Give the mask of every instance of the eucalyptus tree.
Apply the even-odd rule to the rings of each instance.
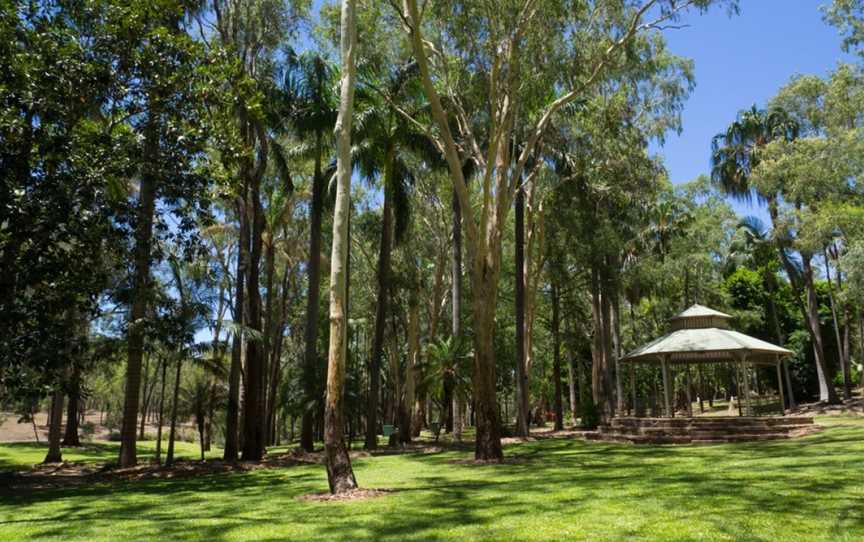
[[[820,401],[836,402],[838,398],[832,384],[828,361],[825,357],[815,282],[814,257],[818,254],[825,254],[838,236],[842,237],[842,227],[837,208],[860,197],[859,191],[851,180],[861,175],[859,121],[864,95],[861,74],[851,67],[842,66],[827,80],[810,76],[797,77],[784,87],[772,101],[772,107],[786,111],[798,126],[798,137],[792,140],[777,140],[766,145],[760,161],[753,172],[754,183],[761,192],[778,194],[780,202],[777,212],[776,234],[783,246],[781,257],[794,286],[806,297],[802,309],[817,356],[817,371],[820,375]],[[847,394],[850,386],[848,360],[838,327],[835,322],[840,366],[844,372]],[[791,262],[787,252],[797,251],[798,261]]]
[[[331,492],[335,494],[348,492],[356,488],[357,484],[344,438],[344,385],[347,350],[348,325],[347,310],[347,268],[349,249],[348,229],[352,164],[351,157],[351,134],[356,74],[356,53],[357,33],[355,0],[342,0],[340,34],[341,72],[339,110],[334,131],[337,149],[337,184],[333,226],[333,239],[331,261],[330,300],[330,337],[325,405],[325,463]]]
[[[496,375],[493,345],[503,229],[516,191],[529,175],[531,163],[537,163],[538,146],[560,110],[581,98],[610,72],[638,59],[632,53],[634,44],[654,39],[661,25],[680,16],[688,7],[707,8],[711,1],[680,2],[655,0],[632,3],[608,0],[585,3],[534,0],[497,2],[435,2],[420,9],[417,0],[405,0],[396,7],[419,68],[435,129],[422,125],[446,159],[461,211],[474,210],[474,216],[462,218],[469,251],[475,355],[474,378],[477,426],[476,459],[501,460],[500,441],[501,431],[496,398]],[[462,167],[470,156],[480,170],[477,205],[473,205]],[[457,147],[455,132],[464,143]]]

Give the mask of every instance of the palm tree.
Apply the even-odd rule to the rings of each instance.
[[[171,275],[177,299],[168,302],[170,313],[167,319],[169,327],[167,334],[175,350],[174,355],[176,366],[168,447],[166,455],[166,466],[172,466],[174,459],[174,447],[181,380],[182,362],[195,351],[193,346],[195,333],[204,325],[204,316],[209,312],[209,305],[203,301],[201,291],[203,267],[182,262],[176,254],[172,254],[168,260]]]
[[[319,55],[310,53],[299,55],[289,54],[282,90],[285,103],[284,112],[297,136],[305,142],[294,152],[313,158],[314,165],[309,213],[310,218],[307,302],[305,322],[305,346],[301,376],[305,396],[301,430],[301,447],[307,451],[312,451],[314,445],[313,424],[313,407],[318,403],[316,376],[320,294],[322,221],[327,183],[333,172],[331,167],[324,168],[325,151],[332,146],[330,134],[337,117],[336,69]]]
[[[382,227],[379,248],[377,274],[377,299],[372,350],[369,365],[370,387],[367,405],[366,449],[377,448],[378,397],[380,386],[380,371],[388,309],[388,292],[390,285],[391,254],[394,244],[402,241],[410,222],[410,206],[409,193],[414,181],[408,162],[413,154],[434,161],[437,153],[431,148],[427,138],[417,130],[416,126],[402,115],[417,113],[416,104],[420,90],[416,78],[416,65],[412,63],[384,70],[384,76],[377,76],[380,71],[370,67],[364,70],[364,92],[358,95],[359,110],[356,116],[355,138],[358,142],[353,158],[363,176],[369,179],[380,179],[383,185]],[[393,104],[398,104],[402,113],[396,111]],[[400,428],[405,432],[410,428]]]
[[[264,230],[265,288],[267,296],[264,320],[264,345],[267,379],[265,402],[265,418],[264,422],[266,443],[271,445],[275,440],[275,406],[280,377],[280,360],[283,330],[285,326],[285,317],[284,310],[278,311],[276,307],[277,287],[275,286],[277,254],[284,252],[287,240],[284,236],[286,231],[285,227],[294,208],[293,183],[271,183],[266,190],[268,205],[264,214],[265,221]],[[288,261],[283,272],[283,281],[281,294],[284,300],[287,279],[289,274]]]
[[[819,313],[812,267],[812,254],[800,251],[800,265],[788,253],[792,238],[788,232],[781,235],[776,229],[779,212],[779,197],[777,193],[766,193],[758,191],[751,183],[751,175],[759,163],[761,150],[769,143],[776,140],[793,141],[798,135],[798,124],[784,111],[777,108],[767,111],[754,108],[739,113],[738,118],[722,133],[715,136],[712,142],[711,175],[713,183],[727,194],[739,200],[750,201],[755,193],[760,202],[767,204],[774,231],[774,239],[780,259],[792,285],[813,345],[820,392],[820,401],[834,403],[839,402],[839,397],[827,377],[827,365],[820,326]],[[806,301],[801,301],[802,294]]]

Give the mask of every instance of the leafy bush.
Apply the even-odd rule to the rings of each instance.
[[[596,429],[600,422],[600,412],[593,400],[588,399],[584,404],[580,405],[581,423],[581,427],[584,429]]]
[[[860,365],[853,362],[850,365],[850,380],[853,387],[861,381]],[[833,384],[838,387],[843,386],[844,382],[842,369],[835,374],[833,380]]]
[[[85,440],[91,440],[95,434],[96,430],[96,425],[92,422],[86,421],[80,425],[80,431]]]

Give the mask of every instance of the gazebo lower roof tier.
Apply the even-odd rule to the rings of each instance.
[[[729,329],[712,328],[701,328],[678,329],[642,347],[622,358],[621,362],[663,363],[717,363],[746,361],[751,364],[775,365],[781,358],[793,355],[792,351]]]

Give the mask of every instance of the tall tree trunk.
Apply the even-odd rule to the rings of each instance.
[[[309,249],[307,302],[306,315],[304,360],[302,372],[304,399],[304,407],[301,424],[301,434],[300,445],[303,450],[310,452],[314,449],[313,421],[313,404],[317,404],[316,381],[316,367],[318,363],[318,354],[317,349],[321,262],[321,235],[324,191],[325,187],[321,169],[322,135],[319,131],[316,135],[316,151],[310,212],[310,242]]]
[[[461,209],[456,191],[454,190],[452,196],[452,211],[453,215],[452,232],[451,291],[451,331],[454,344],[460,344],[462,340],[461,327],[462,297],[462,222]],[[461,440],[462,427],[461,408],[461,399],[458,394],[453,394],[452,390],[454,386],[453,379],[450,375],[445,375],[444,387],[445,393],[444,401],[447,401],[448,389],[451,397],[451,410],[455,410],[455,417],[451,417],[455,422],[452,428],[454,440]],[[458,367],[458,360],[454,359],[450,363],[453,368]]]
[[[798,305],[801,312],[813,345],[819,388],[820,402],[837,403],[839,399],[833,386],[827,379],[827,364],[824,351],[818,311],[818,301],[816,295],[811,262],[813,255],[801,251],[802,269],[800,273],[787,254],[785,246],[778,237],[777,247],[779,256],[798,300]],[[769,214],[773,225],[777,224],[779,214],[774,196],[768,200]],[[804,303],[799,299],[802,294],[806,297]]]
[[[806,294],[806,310],[805,314],[814,349],[820,392],[820,401],[835,404],[839,402],[839,398],[829,377],[827,361],[825,357],[822,335],[820,325],[818,301],[815,288],[810,254],[802,253],[803,280]]]
[[[516,436],[525,437],[529,436],[530,412],[528,382],[528,376],[526,368],[525,321],[525,277],[524,270],[525,264],[524,243],[525,229],[524,225],[525,203],[524,189],[520,188],[516,193],[515,202],[515,303],[516,339],[517,410],[516,415]]]
[[[158,412],[158,423],[156,440],[155,459],[157,465],[161,465],[162,434],[162,430],[164,423],[164,403],[167,374],[167,359],[162,359],[161,366],[161,373],[160,394]]]
[[[609,349],[609,332],[610,320],[608,306],[604,290],[604,281],[598,269],[592,266],[591,274],[592,306],[592,311],[594,330],[592,341],[592,399],[596,407],[601,413],[604,420],[610,417],[614,409],[612,390],[610,384]]]
[[[610,292],[613,287],[608,277],[601,273],[601,305],[602,329],[603,375],[604,396],[607,402],[602,407],[605,420],[615,416],[615,389],[614,385],[615,371],[613,346],[612,299]]]
[[[69,447],[77,447],[81,446],[79,435],[79,407],[81,399],[80,390],[81,369],[77,363],[73,363],[68,389],[68,400],[66,416],[66,425],[62,445]]]
[[[475,459],[487,461],[500,461],[503,457],[501,445],[501,430],[497,399],[493,342],[495,324],[494,315],[497,305],[497,290],[500,271],[501,243],[501,227],[510,204],[507,183],[503,182],[495,197],[499,198],[501,214],[492,209],[498,223],[482,230],[473,220],[464,220],[464,227],[471,250],[471,260],[472,310],[474,318],[474,369],[473,376],[475,407],[472,411],[476,424]],[[463,211],[470,212],[469,197],[465,177],[447,116],[431,77],[422,34],[420,12],[416,0],[404,0],[403,12],[408,23],[408,33],[418,66],[425,95],[429,100],[432,114],[444,140],[444,153]],[[507,167],[508,160],[499,160],[496,170],[503,175]],[[512,128],[514,115],[509,115],[508,124]],[[499,159],[507,152],[501,151]],[[505,144],[502,149],[510,147]]]
[[[62,389],[59,387],[54,391],[51,404],[49,416],[49,437],[48,439],[49,449],[43,463],[58,463],[62,461],[61,446],[61,429],[63,413],[63,407],[64,395]],[[133,431],[135,425],[133,421]]]
[[[399,335],[395,318],[391,319],[392,328],[392,332],[389,338],[390,347],[388,352],[389,360],[389,368],[391,389],[390,390],[390,399],[387,403],[387,414],[385,419],[395,427],[399,427],[402,414],[401,412],[403,395],[403,381],[400,369],[398,344],[399,342]],[[394,431],[389,437],[388,446],[396,446],[398,443],[398,436]]]
[[[341,14],[341,46],[342,68],[339,111],[335,131],[337,142],[337,190],[333,226],[333,240],[331,258],[330,303],[330,335],[325,406],[325,459],[330,489],[333,494],[349,492],[357,486],[344,438],[344,413],[343,409],[347,338],[347,275],[346,270],[349,250],[348,223],[350,208],[350,181],[351,175],[350,140],[354,92],[356,43],[355,0],[343,0]]]
[[[143,172],[141,176],[138,206],[136,217],[132,301],[129,315],[127,337],[127,364],[119,462],[121,467],[129,467],[137,464],[136,424],[139,407],[143,349],[145,337],[145,322],[149,304],[151,280],[150,273],[150,261],[157,186],[155,167],[158,162],[159,148],[159,131],[158,114],[152,110],[144,132]]]
[[[239,246],[236,267],[235,290],[235,300],[233,313],[234,327],[232,345],[231,363],[229,373],[229,388],[226,417],[225,448],[223,458],[227,461],[236,461],[239,457],[239,430],[241,373],[245,341],[243,329],[246,323],[245,310],[245,287],[246,282],[245,277],[248,267],[249,249],[249,229],[247,213],[245,202],[247,191],[244,187],[244,195],[237,198],[236,203],[239,225]]]
[[[851,374],[849,360],[847,345],[848,341],[844,342],[838,312],[836,299],[832,282],[830,261],[828,255],[827,250],[823,250],[826,273],[826,280],[828,287],[829,299],[832,316],[832,321],[839,357],[843,379],[843,391],[845,400],[850,400],[852,396]],[[838,289],[841,283],[839,268],[837,273]]]
[[[551,325],[552,329],[553,351],[553,388],[554,396],[553,400],[555,419],[554,428],[557,432],[563,430],[563,410],[562,397],[561,374],[561,356],[560,333],[560,292],[558,286],[553,282],[551,290],[552,304],[552,320]]]
[[[378,421],[378,402],[380,391],[381,360],[384,348],[385,329],[387,324],[390,265],[393,229],[392,218],[393,213],[391,207],[392,203],[393,163],[395,155],[395,149],[389,144],[386,153],[386,160],[384,176],[384,198],[382,215],[382,227],[379,248],[377,276],[377,299],[372,350],[369,365],[369,375],[370,387],[368,397],[366,414],[367,420],[365,443],[366,449],[377,449]]]
[[[275,333],[275,338],[276,342],[270,363],[270,367],[268,407],[268,444],[275,444],[277,439],[277,433],[276,416],[278,391],[281,379],[281,358],[284,342],[284,334],[286,322],[289,290],[291,274],[286,264],[283,276],[281,291],[280,316],[279,321]]]
[[[497,273],[484,273],[475,262],[472,268],[472,303],[474,319],[474,361],[473,384],[475,403],[474,413],[476,430],[475,453],[475,460],[498,462],[503,459],[503,451],[501,445],[501,424],[499,416],[496,391],[496,368],[493,345],[497,288]],[[487,283],[480,279],[477,274],[487,276],[492,275]]]
[[[274,288],[275,262],[275,251],[274,242],[275,232],[271,231],[268,237],[268,241],[264,247],[266,304],[264,311],[262,365],[262,418],[260,422],[262,426],[263,446],[270,444],[271,424],[271,399],[273,354],[277,341],[274,325],[274,299],[276,295]]]
[[[199,405],[199,410],[195,414],[197,430],[199,437],[200,459],[203,463],[205,459],[205,442],[206,438],[205,434],[206,420],[206,414],[204,410],[203,405]]]
[[[244,396],[244,435],[242,447],[242,456],[244,460],[258,461],[263,457],[264,449],[263,418],[264,395],[263,390],[264,377],[263,358],[264,354],[262,340],[256,339],[247,342],[246,371],[246,386]],[[251,182],[251,207],[249,212],[251,219],[251,245],[249,267],[246,275],[248,302],[248,323],[250,330],[262,332],[261,296],[259,285],[259,271],[262,252],[262,237],[264,224],[263,211],[260,199],[260,178],[253,178]]]
[[[615,412],[619,415],[624,411],[625,405],[625,395],[623,391],[620,366],[621,348],[621,329],[620,300],[617,282],[610,281],[609,285],[610,293],[608,297],[612,338],[612,355],[614,359],[614,377],[616,397],[616,403]]]
[[[152,356],[149,355],[144,358],[142,370],[142,399],[139,429],[138,440],[145,440],[145,435],[146,419],[149,407],[149,400],[152,393],[153,384],[152,384],[149,372],[151,363],[150,362]]]
[[[577,423],[579,403],[579,398],[576,393],[582,394],[579,388],[580,379],[579,378],[579,370],[576,364],[577,353],[574,344],[575,344],[574,331],[572,321],[572,317],[565,315],[565,337],[567,346],[569,399],[572,422],[574,425]]]
[[[176,427],[179,398],[180,385],[182,361],[182,357],[178,356],[174,385],[171,417],[170,421],[169,438],[165,466],[170,468],[174,462],[174,453],[176,434]]]
[[[415,401],[416,380],[420,353],[420,306],[419,293],[416,289],[420,286],[415,284],[412,291],[409,295],[408,336],[408,358],[406,367],[404,399],[400,410],[401,420],[399,426],[399,435],[402,443],[410,443],[413,432],[411,410]]]
[[[785,346],[785,341],[781,328],[778,311],[774,297],[777,288],[775,279],[773,273],[769,273],[764,280],[768,296],[767,305],[769,316],[778,346]],[[788,365],[788,360],[784,358],[781,362],[783,366],[783,373],[787,390],[786,394],[786,398],[789,408],[793,409],[797,407],[790,373]],[[782,383],[777,384],[782,386]]]

